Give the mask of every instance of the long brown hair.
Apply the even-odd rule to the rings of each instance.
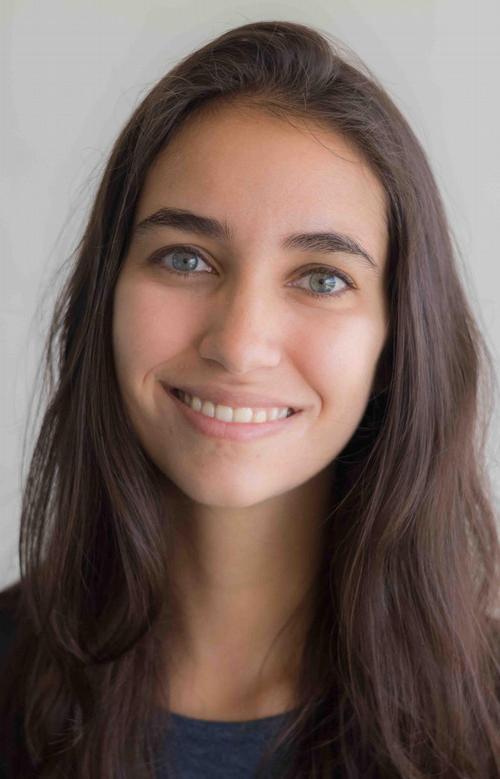
[[[298,707],[272,747],[291,747],[284,777],[373,777],[490,779],[500,774],[499,571],[500,550],[485,452],[495,380],[492,358],[464,293],[453,240],[437,185],[422,147],[397,107],[369,69],[331,36],[295,22],[261,21],[229,30],[180,61],[145,97],[115,141],[69,275],[57,299],[44,354],[47,399],[23,491],[20,539],[21,579],[3,593],[2,602],[17,618],[16,642],[2,681],[0,724],[6,754],[15,776],[74,779],[152,777],[155,758],[169,720],[156,717],[155,693],[161,680],[162,639],[168,622],[171,586],[168,577],[170,522],[158,497],[161,475],[142,449],[120,403],[111,343],[113,293],[128,244],[136,205],[149,167],[186,118],[201,106],[245,101],[284,119],[299,117],[348,136],[364,156],[388,193],[390,240],[386,288],[390,309],[389,336],[378,366],[378,387],[356,432],[337,458],[335,500],[328,515],[328,542],[317,582],[317,606],[307,635],[297,687]],[[14,745],[14,734],[22,731],[22,744]]]

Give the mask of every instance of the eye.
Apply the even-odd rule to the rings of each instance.
[[[175,246],[167,249],[163,249],[153,255],[151,259],[151,263],[164,266],[163,259],[171,254],[173,261],[174,267],[168,267],[164,268],[169,272],[175,273],[181,276],[188,277],[194,273],[198,263],[193,258],[197,257],[203,260],[199,251],[187,246]]]
[[[308,270],[300,276],[301,279],[308,276],[312,277],[310,284],[315,286],[315,291],[308,289],[304,290],[315,298],[337,298],[350,290],[355,288],[354,282],[345,274],[333,268],[320,266]],[[336,283],[330,280],[336,278]],[[339,284],[338,279],[340,279],[341,284],[339,289]]]
[[[299,287],[312,297],[319,298],[337,298],[355,287],[354,282],[344,273],[328,266],[314,266],[301,274],[300,279],[309,276],[313,277],[311,283],[316,288],[310,289]],[[180,277],[188,278],[194,275],[198,275],[198,266],[200,261],[210,268],[208,264],[203,258],[200,252],[192,247],[183,245],[176,246],[161,250],[152,256],[150,262],[163,268],[170,273],[174,273]],[[164,260],[168,256],[172,257],[172,267],[165,265]],[[210,275],[214,273],[213,269],[209,271]],[[332,281],[336,277],[336,283]]]

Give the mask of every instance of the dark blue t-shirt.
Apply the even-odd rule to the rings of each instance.
[[[258,764],[267,744],[291,713],[285,713],[249,721],[233,722],[212,721],[196,719],[172,713],[172,729],[166,740],[166,756],[170,755],[170,763],[176,772],[177,779],[253,779]],[[266,777],[282,777],[281,768],[285,755],[282,748],[273,759]],[[164,776],[160,766],[157,773],[158,779]]]
[[[171,767],[168,779],[235,779],[253,779],[259,762],[267,744],[292,712],[285,713],[249,721],[221,721],[201,720],[170,712],[171,722],[165,730],[164,747],[156,763],[156,779],[163,779],[167,776],[165,764]],[[0,660],[5,656],[15,634],[15,625],[10,615],[0,609]],[[282,768],[287,755],[282,747],[272,759],[267,775],[268,779],[277,779],[282,776]],[[0,779],[10,779],[5,772],[3,761],[0,754]],[[172,778],[172,769],[176,772]],[[157,714],[162,717],[162,711]]]

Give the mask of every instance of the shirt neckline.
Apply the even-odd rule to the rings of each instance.
[[[192,717],[171,711],[170,714],[172,718],[180,723],[190,723],[196,725],[207,727],[207,728],[220,726],[240,728],[243,726],[257,726],[270,724],[286,718],[299,710],[294,708],[277,714],[248,720],[211,720]]]

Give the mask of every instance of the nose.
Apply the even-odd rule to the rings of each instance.
[[[269,289],[265,290],[262,278],[255,274],[254,282],[242,283],[236,288],[229,286],[224,290],[220,290],[220,297],[211,310],[206,332],[200,344],[199,353],[202,358],[220,363],[229,374],[244,374],[277,367],[281,358],[282,341],[276,306]]]

